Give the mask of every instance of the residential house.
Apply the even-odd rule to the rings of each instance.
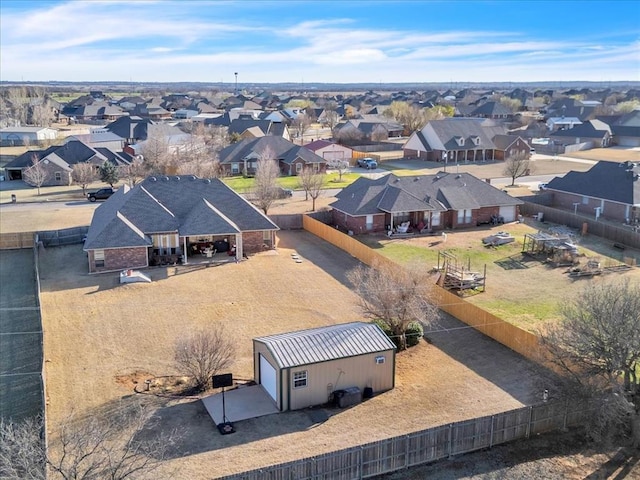
[[[572,171],[561,177],[556,177],[548,183],[545,192],[552,195],[553,206],[583,214],[636,225],[640,225],[640,163],[626,162],[621,163],[601,161],[585,172],[578,172]]]
[[[0,129],[0,142],[2,146],[12,146],[37,145],[57,139],[58,135],[58,131],[55,129],[46,127],[28,126],[24,126],[22,127],[7,127]]]
[[[482,104],[471,111],[470,116],[482,118],[499,119],[509,119],[513,118],[513,112],[503,104],[499,102],[489,101]]]
[[[270,120],[257,120],[247,114],[236,119],[232,120],[228,127],[228,135],[238,134],[243,138],[255,138],[268,135],[280,136],[290,141],[290,134],[286,123],[278,122],[274,122]],[[253,129],[248,135],[244,135],[249,129]],[[255,128],[259,129],[260,133],[254,130]]]
[[[496,135],[491,139],[495,146],[494,157],[495,160],[506,160],[513,158],[528,159],[531,154],[531,148],[525,139],[517,135]]]
[[[254,379],[271,397],[280,411],[295,410],[328,403],[337,391],[358,389],[360,397],[368,388],[371,395],[393,389],[395,384],[395,346],[378,326],[372,323],[354,322],[298,331],[253,338]]]
[[[619,146],[634,147],[640,147],[640,110],[635,110],[622,116],[611,125],[612,133],[614,137],[614,143]]]
[[[114,151],[122,151],[125,142],[123,138],[105,129],[96,129],[87,134],[72,135],[66,138],[64,142],[75,141],[79,141],[90,147],[96,148],[97,147],[101,147],[108,148]]]
[[[349,147],[328,141],[329,140],[320,139],[305,145],[306,148],[323,158],[328,162],[332,160],[345,160],[349,162],[353,156],[353,150]]]
[[[88,253],[89,272],[93,273],[146,267],[152,265],[181,262],[187,263],[193,258],[202,258],[203,252],[210,257],[218,255],[222,258],[238,258],[270,248],[275,248],[277,226],[253,205],[218,179],[200,179],[194,176],[149,177],[134,187],[123,186],[95,211],[83,249]]]
[[[611,127],[605,123],[599,120],[589,120],[584,123],[577,125],[570,129],[558,130],[548,136],[558,144],[567,145],[580,144],[582,143],[589,144],[589,148],[602,148],[607,147],[611,144],[612,134]]]
[[[497,147],[492,140],[497,135],[505,135],[507,132],[503,125],[497,125],[491,120],[454,117],[440,120],[434,120],[427,123],[421,130],[414,132],[403,146],[405,158],[414,158],[447,163],[489,161],[501,156],[496,154]]]
[[[337,200],[331,204],[333,224],[356,234],[370,232],[390,231],[407,221],[414,232],[467,228],[500,219],[504,222],[511,222],[517,219],[519,205],[524,202],[467,173],[440,172],[435,175],[426,175],[399,177],[392,174],[376,179],[361,177],[336,195]]]
[[[41,186],[71,185],[73,180],[71,176],[74,164],[87,163],[95,165],[96,169],[107,160],[117,166],[130,164],[132,157],[124,152],[115,152],[105,147],[91,147],[78,140],[71,140],[60,146],[52,146],[45,150],[29,151],[17,157],[5,166],[7,180],[20,180],[25,178],[25,172],[33,167],[34,158],[47,174],[47,178]]]
[[[73,106],[68,105],[64,108],[62,113],[75,122],[84,123],[107,121],[114,121],[122,117],[128,116],[130,114],[116,105],[111,105],[105,102],[95,102],[89,104]]]
[[[550,117],[546,120],[546,124],[549,131],[552,132],[563,129],[570,129],[577,125],[583,124],[578,117],[567,117],[561,116],[563,117]]]
[[[298,175],[305,167],[321,173],[326,171],[326,160],[304,147],[296,145],[282,137],[271,135],[253,139],[246,139],[222,149],[219,153],[220,166],[226,174],[233,175],[247,174],[254,175],[257,168],[257,162],[262,158],[270,158],[277,161],[282,175]]]

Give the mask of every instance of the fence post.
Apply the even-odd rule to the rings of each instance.
[[[531,405],[529,408],[529,420],[527,425],[527,429],[525,437],[526,438],[528,439],[530,437],[532,418],[532,411],[533,407]]]
[[[448,458],[451,458],[452,456],[452,430],[453,424],[449,424],[448,441]]]
[[[358,467],[359,467],[358,478],[360,480],[364,479],[363,478],[363,474],[364,456],[364,446],[360,446],[359,451],[359,455],[360,459]]]
[[[568,413],[569,400],[567,399],[566,398],[565,405],[565,410],[563,420],[563,428],[562,426],[563,431],[567,431],[567,427]]]
[[[409,442],[410,436],[408,433],[406,436],[405,434],[405,439],[406,443],[405,448],[405,463],[404,468],[407,469],[408,469],[409,463],[409,448],[410,440]]]
[[[491,421],[490,438],[490,443],[489,448],[492,448],[493,444],[494,423],[494,419],[495,417],[493,414],[491,417]]]

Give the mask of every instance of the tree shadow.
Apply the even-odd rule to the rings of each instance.
[[[235,430],[234,434],[221,435],[201,400],[194,400],[160,408],[156,411],[147,428],[140,432],[139,439],[150,439],[163,433],[176,431],[180,433],[166,453],[168,459],[180,458],[216,450],[220,450],[269,438],[312,429],[327,418],[341,412],[336,408],[323,409],[328,415],[310,415],[309,410],[287,411],[232,423]]]
[[[495,385],[523,404],[529,405],[541,402],[544,389],[549,390],[556,398],[560,393],[561,389],[559,381],[554,374],[471,327],[441,311],[440,317],[435,324],[425,327],[425,339],[434,346],[481,377]]]

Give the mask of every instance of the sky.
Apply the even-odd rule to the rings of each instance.
[[[238,83],[379,83],[594,81],[640,81],[640,1],[635,0],[431,1],[289,1],[285,0],[197,1],[55,1],[1,0],[0,5],[0,81],[10,81],[234,82],[236,72]]]

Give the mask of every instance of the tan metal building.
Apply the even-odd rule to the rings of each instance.
[[[365,388],[370,388],[372,393],[380,393],[394,388],[395,370],[395,346],[377,325],[363,322],[342,324],[257,338],[253,339],[254,365],[254,378],[273,399],[280,411],[300,409],[329,402],[334,391],[357,387],[364,392]]]

